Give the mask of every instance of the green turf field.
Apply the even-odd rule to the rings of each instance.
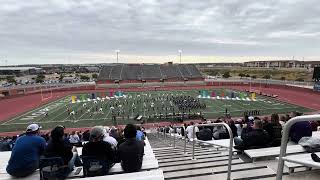
[[[51,128],[57,125],[63,125],[67,127],[91,127],[97,125],[112,125],[117,124],[138,123],[132,119],[138,115],[142,115],[146,123],[150,123],[162,121],[173,121],[172,118],[164,118],[165,111],[162,107],[170,107],[170,100],[165,99],[168,96],[179,96],[184,95],[198,98],[199,94],[199,90],[193,90],[189,91],[161,91],[139,92],[131,92],[125,93],[125,97],[114,98],[114,97],[101,100],[91,101],[71,103],[71,97],[69,96],[55,101],[7,121],[0,124],[0,132],[9,131],[24,130],[27,124],[34,122],[39,123],[44,129]],[[312,110],[306,108],[282,102],[272,98],[257,96],[256,101],[229,99],[230,100],[200,98],[200,102],[206,104],[206,109],[201,109],[191,110],[191,112],[185,112],[191,114],[196,114],[201,113],[206,119],[213,119],[225,115],[226,107],[232,117],[238,117],[243,116],[243,112],[247,110],[260,110],[260,115],[269,115],[273,113],[285,113],[294,111],[307,112]],[[222,91],[228,96],[231,90],[214,89],[216,96],[221,95]],[[116,121],[112,120],[113,113],[116,117]],[[179,109],[175,107],[175,113],[179,113]],[[154,103],[154,111],[151,107],[151,103]],[[208,95],[211,95],[212,90],[208,90]],[[85,94],[74,94],[79,97]],[[236,92],[235,98],[241,93]],[[158,114],[162,114],[163,117],[160,119]],[[248,93],[247,98],[251,97]],[[112,111],[111,105],[114,109]],[[71,113],[73,110],[75,114]],[[169,111],[168,114],[173,112]]]

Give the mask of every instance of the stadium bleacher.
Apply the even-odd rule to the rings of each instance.
[[[116,80],[135,80],[139,81],[144,80],[155,80],[159,81],[162,79],[166,80],[168,79],[183,80],[187,79],[189,80],[202,78],[201,72],[197,69],[195,65],[189,64],[168,65],[148,64],[117,64],[115,65],[107,65],[102,68],[100,72],[98,77],[98,81],[111,80],[111,81]]]

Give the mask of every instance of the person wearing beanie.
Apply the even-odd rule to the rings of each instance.
[[[105,129],[101,126],[96,126],[92,128],[90,132],[90,137],[89,142],[84,145],[82,151],[82,155],[85,156],[93,156],[99,159],[108,161],[110,164],[110,166],[115,163],[116,159],[115,154],[116,156],[116,154],[109,143],[104,141],[103,141],[105,134]]]

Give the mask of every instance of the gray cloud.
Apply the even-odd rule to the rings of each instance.
[[[0,59],[4,57],[15,63],[51,63],[52,60],[64,62],[67,57],[81,60],[83,54],[106,54],[106,57],[114,52],[114,49],[121,49],[121,53],[136,55],[163,56],[175,54],[178,49],[183,49],[184,54],[196,56],[293,56],[319,56],[319,49],[315,48],[320,45],[320,24],[318,0],[270,0],[266,1],[246,0],[203,0],[199,1],[181,0],[51,0],[30,0],[26,1],[14,0],[2,0],[0,6]]]

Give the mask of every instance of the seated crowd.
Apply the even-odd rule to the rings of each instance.
[[[80,134],[73,131],[69,137],[65,132],[65,126],[58,126],[51,130],[48,140],[40,136],[40,126],[36,124],[32,124],[28,126],[25,134],[18,137],[12,149],[12,152],[6,169],[7,173],[15,177],[24,177],[31,174],[41,166],[41,160],[48,158],[57,158],[62,159],[64,171],[65,172],[64,177],[66,177],[75,167],[84,166],[85,159],[89,157],[107,163],[106,173],[115,163],[121,163],[121,166],[124,172],[135,172],[141,169],[144,152],[144,144],[145,134],[138,128],[134,125],[130,124],[126,125],[123,131],[114,127],[110,129],[108,127],[96,126],[89,131]],[[82,142],[84,144],[82,150],[82,154],[80,157],[75,146],[82,146]],[[105,174],[97,174],[101,176]]]
[[[246,116],[242,119],[232,120],[230,117],[226,118],[219,118],[212,123],[219,123],[223,122],[228,124],[232,132],[235,146],[235,148],[240,150],[261,148],[268,147],[276,147],[281,145],[282,129],[285,123],[292,118],[300,115],[301,117],[302,113],[297,112],[293,112],[289,115],[280,116],[277,114],[272,114],[270,118],[266,116],[261,119],[260,117]],[[208,141],[206,140],[230,139],[229,134],[224,126],[204,126],[194,127],[194,122],[190,122],[190,124],[184,124],[184,128],[173,128],[173,125],[162,129],[168,133],[175,132],[183,136],[184,136],[185,132],[187,137],[191,141],[194,137],[200,140]],[[302,137],[312,137],[312,131],[317,131],[317,128],[320,124],[317,122],[296,122],[291,128],[289,134],[290,140],[297,144]],[[209,124],[213,122],[207,121],[205,122],[201,122],[198,124]]]

